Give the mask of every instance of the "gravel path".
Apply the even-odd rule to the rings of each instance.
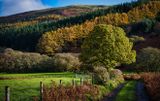
[[[138,81],[136,87],[137,85],[136,90],[137,101],[149,101],[149,98],[146,92],[144,87],[144,83],[143,83],[139,81],[139,83]]]
[[[124,86],[126,83],[122,83],[124,84],[121,84],[110,93],[105,97],[103,97],[105,98],[100,101],[114,101],[116,97],[119,92]]]

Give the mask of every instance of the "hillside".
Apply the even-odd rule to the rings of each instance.
[[[27,21],[28,20],[12,23],[12,22],[5,24],[7,23],[2,23],[0,26],[0,46],[3,47],[8,47],[19,50],[32,51],[36,51],[37,49],[37,45],[39,40],[42,36],[44,34],[51,31],[51,32],[69,27],[68,29],[72,29],[72,27],[79,25],[81,26],[77,29],[82,28],[83,30],[79,30],[79,34],[81,31],[83,32],[79,35],[83,35],[84,32],[87,32],[93,27],[92,22],[94,22],[94,20],[97,22],[101,23],[105,23],[107,21],[100,21],[99,17],[100,18],[102,18],[109,15],[111,18],[113,13],[113,18],[116,18],[117,14],[115,17],[114,14],[117,13],[122,14],[121,17],[127,17],[125,13],[126,13],[133,9],[134,8],[142,5],[148,3],[148,1],[146,2],[136,1],[138,2],[133,2],[116,5],[110,7],[105,9],[98,9],[91,12],[81,14],[77,16],[72,17],[68,17],[64,19],[62,18],[61,20],[61,16],[57,16],[53,14],[52,16],[46,16],[40,17],[40,20],[37,20]],[[70,31],[68,31],[65,35],[69,36],[71,35],[66,35],[69,33],[78,35],[78,32],[70,33]],[[50,18],[59,18],[56,21],[50,20]],[[81,6],[86,8],[87,7],[88,9],[88,6]],[[41,20],[44,17],[44,22],[43,20],[41,22]],[[110,20],[114,21],[112,22],[115,23],[114,20],[116,19]],[[122,23],[123,24],[128,23],[126,22]],[[62,36],[60,39],[64,40],[63,39]],[[118,21],[119,21],[122,19],[120,18]],[[108,23],[108,24],[112,24],[112,23]],[[68,41],[66,44],[68,45]],[[86,28],[89,28],[87,30],[86,29]],[[80,39],[81,37],[77,38]],[[87,26],[82,26],[85,25]]]
[[[38,44],[39,52],[47,54],[53,54],[56,52],[71,52],[69,51],[76,52],[80,52],[80,47],[83,42],[83,39],[85,39],[97,24],[109,24],[117,26],[120,26],[126,30],[128,38],[131,35],[141,35],[145,36],[151,34],[149,33],[153,32],[152,27],[154,27],[155,17],[156,17],[158,12],[160,12],[160,2],[158,1],[152,1],[146,4],[143,4],[139,6],[133,8],[126,13],[113,13],[98,17],[95,18],[90,21],[86,21],[85,23],[78,25],[76,25],[69,27],[62,28],[55,31],[54,30],[44,33],[40,39]],[[127,32],[127,29],[131,29],[131,30]],[[131,26],[131,27],[128,26],[132,25]],[[155,34],[160,34],[158,33],[157,33]],[[146,33],[148,32],[149,34]]]
[[[4,22],[6,18],[9,23],[5,22],[0,24],[0,47],[9,47],[18,50],[39,52],[45,54],[52,54],[55,52],[80,52],[80,47],[83,42],[83,40],[89,33],[93,29],[95,25],[100,24],[109,24],[123,27],[125,31],[131,24],[131,31],[126,31],[128,36],[131,33],[137,35],[139,30],[136,28],[141,28],[139,32],[144,33],[141,23],[145,18],[154,19],[160,10],[160,1],[146,1],[144,2],[138,1],[136,2],[126,3],[109,7],[105,6],[70,6],[59,8],[54,8],[42,10],[27,12],[6,17],[3,18]],[[2,17],[1,20],[2,21]]]
[[[0,18],[0,23],[11,23],[19,21],[26,21],[35,20],[41,17],[43,17],[43,18],[48,16],[55,15],[60,17],[61,18],[75,16],[81,15],[83,13],[91,12],[96,10],[99,9],[105,9],[109,7],[110,6],[106,6],[100,5],[102,6],[90,5],[75,5],[71,6],[56,8],[52,8],[40,10],[33,11],[27,12],[22,13],[9,16],[1,17]],[[53,19],[48,19],[51,20]]]

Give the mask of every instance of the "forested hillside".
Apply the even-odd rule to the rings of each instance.
[[[26,26],[33,25],[44,22],[49,22],[54,21],[52,22],[59,20],[71,17],[78,16],[79,16],[86,13],[91,12],[98,10],[101,10],[106,9],[110,6],[95,6],[83,5],[85,6],[81,5],[76,5],[78,6],[74,5],[76,6],[70,6],[58,8],[52,8],[41,10],[26,12],[22,13],[9,16],[4,17],[0,17],[0,29],[3,28],[18,28]]]
[[[97,17],[94,19],[90,21],[86,21],[86,22],[82,24],[76,25],[70,27],[60,28],[58,30],[54,31],[47,32],[44,34],[42,36],[39,41],[38,48],[40,53],[54,54],[54,52],[68,51],[72,51],[71,48],[71,47],[76,48],[80,48],[84,38],[88,36],[88,34],[92,29],[93,31],[94,26],[98,24],[109,24],[117,26],[121,26],[125,29],[127,30],[128,26],[127,28],[128,25],[133,25],[137,23],[140,23],[140,27],[139,29],[135,29],[137,32],[138,33],[141,29],[144,33],[146,26],[142,24],[144,24],[147,22],[140,22],[143,20],[147,18],[148,19],[154,19],[157,15],[158,12],[160,12],[160,2],[158,1],[154,1],[150,2],[134,8],[130,10],[126,13],[116,13],[108,14],[104,16]],[[128,30],[128,35],[130,34],[134,35],[133,31],[131,30]],[[131,26],[132,30],[135,26]]]
[[[94,11],[100,9],[106,9],[109,7],[107,6],[100,6],[92,5],[94,6],[86,5],[75,5],[71,6],[56,8],[50,8],[42,10],[39,10],[27,12],[22,13],[8,16],[4,17],[0,17],[0,23],[15,23],[25,21],[40,20],[40,21],[47,20],[57,20],[53,18],[55,17],[53,16],[57,17],[55,16],[64,17],[68,17],[81,15],[81,14]]]
[[[0,32],[0,46],[5,47],[10,47],[14,49],[29,51],[34,51],[37,49],[37,45],[38,41],[43,34],[47,32],[59,30],[58,28],[66,29],[64,28],[67,27],[72,27],[81,25],[86,24],[86,22],[90,23],[95,22],[92,20],[98,19],[95,17],[99,17],[104,16],[108,14],[110,14],[110,16],[114,15],[114,13],[120,13],[118,14],[124,13],[122,14],[126,13],[134,8],[145,4],[149,2],[148,0],[145,0],[143,1],[140,0],[136,2],[126,3],[122,4],[113,6],[108,8],[95,10],[95,11],[79,15],[80,16],[69,17],[63,19],[63,16],[62,19],[58,15],[56,19],[61,19],[56,21],[49,20],[40,22],[35,20],[31,21],[26,21],[28,20],[21,22],[13,23],[5,25],[6,24],[1,25]],[[38,46],[40,50],[40,45],[38,45]],[[158,0],[157,3],[159,4]],[[90,27],[88,30],[91,29]],[[43,54],[43,51],[39,51],[42,52]],[[52,15],[52,16],[56,17],[53,15]],[[97,21],[98,22],[99,18]],[[56,39],[59,40],[61,39]],[[126,21],[125,23],[127,23]]]

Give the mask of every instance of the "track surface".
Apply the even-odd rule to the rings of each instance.
[[[137,96],[136,101],[150,101],[149,98],[149,97],[145,89],[143,82],[139,81],[138,81],[136,85],[136,98]],[[124,83],[120,85],[105,97],[100,101],[115,101],[117,95],[121,90],[127,83]]]

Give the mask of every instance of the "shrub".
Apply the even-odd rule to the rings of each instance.
[[[122,74],[123,74],[121,70],[117,69],[114,69],[110,71],[110,74],[111,78],[115,78],[123,76]]]
[[[141,23],[141,25],[142,31],[146,32],[146,33],[151,31],[152,30],[154,25],[155,25],[155,20],[149,19],[144,19]]]
[[[51,57],[50,57],[46,55],[42,55],[38,53],[24,52],[18,51],[12,50],[14,49],[6,48],[8,49],[4,49],[0,54],[0,72],[45,72],[62,71],[79,71],[81,63],[80,62],[78,58],[78,54],[68,54],[70,53],[64,54],[56,54],[55,56]]]
[[[145,19],[142,20],[142,21],[135,23],[131,25],[131,31],[128,33],[132,34],[130,35],[135,34],[137,35],[143,33],[148,33],[152,31],[154,26],[155,26],[156,21],[152,19],[145,18]]]
[[[124,79],[122,73],[119,69],[113,69],[109,72],[110,74],[110,79],[107,83],[108,86],[109,84],[109,86],[114,88],[118,86],[120,83],[124,82]]]
[[[151,101],[159,101],[160,97],[160,73],[145,73],[141,74],[141,76],[144,81],[146,87],[149,95],[150,95],[151,99]]]
[[[149,48],[145,48],[141,50],[141,51],[137,56],[137,60],[136,64],[138,64],[136,66],[138,70],[147,71],[160,71],[160,61],[159,63],[160,59],[160,49],[148,47]]]
[[[141,76],[139,74],[135,73],[131,73],[129,74],[124,74],[123,76],[125,80],[140,80],[141,78]]]
[[[101,98],[99,98],[100,91],[98,86],[89,84],[86,84],[82,86],[64,86],[60,85],[58,86],[53,83],[51,86],[52,87],[46,87],[45,85],[44,90],[43,97],[43,101],[54,101],[52,100],[59,101],[95,101]]]
[[[130,38],[130,41],[136,44],[137,43],[145,41],[146,40],[142,37],[134,35],[133,34]]]
[[[30,53],[17,51],[7,48],[9,49],[5,49],[1,54],[0,52],[0,72],[33,72],[37,71],[35,72],[48,71],[54,71],[57,69],[53,68],[53,58],[49,57],[45,55],[41,55],[37,53]]]
[[[95,66],[93,72],[94,70],[94,83],[99,84],[105,84],[110,78],[109,74],[106,68],[101,66]]]
[[[56,54],[54,57],[54,62],[55,66],[59,68],[60,70],[64,71],[68,70],[66,71],[79,71],[81,63],[80,62],[78,58],[78,55],[74,54],[76,55],[74,55],[70,53],[64,53],[62,54]]]

